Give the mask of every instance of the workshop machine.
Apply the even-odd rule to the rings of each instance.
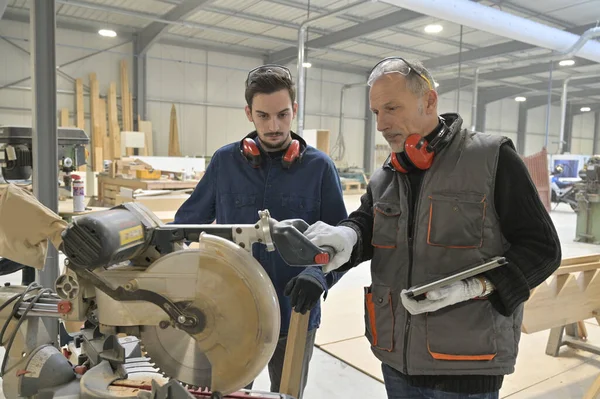
[[[3,178],[7,181],[29,180],[32,175],[33,156],[32,145],[32,128],[20,126],[0,126],[0,164]],[[59,127],[57,132],[58,150],[58,168],[64,184],[64,188],[70,196],[71,190],[71,180],[70,173],[86,163],[86,146],[89,142],[89,138],[83,129]]]
[[[576,241],[600,244],[600,154],[590,157],[583,169],[579,172],[579,176],[582,180],[576,184],[575,188],[576,192],[577,208]]]
[[[333,254],[330,249],[317,248],[301,233],[309,226],[301,220],[278,222],[271,218],[267,210],[259,212],[258,221],[250,225],[186,225],[164,224],[148,209],[137,203],[126,203],[110,209],[76,217],[62,233],[61,251],[66,255],[64,272],[57,278],[54,291],[34,284],[27,286],[6,286],[0,288],[0,341],[7,351],[1,366],[4,395],[8,398],[94,399],[99,398],[237,398],[248,397],[238,393],[261,373],[274,352],[279,336],[280,316],[277,295],[267,274],[251,253],[253,245],[265,245],[270,252],[275,250],[291,266],[316,266],[326,264]],[[74,339],[61,351],[45,329],[44,320],[60,319]],[[281,394],[265,393],[260,398],[290,398]],[[191,242],[197,242],[198,248],[187,248]]]

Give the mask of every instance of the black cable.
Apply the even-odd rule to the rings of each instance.
[[[0,332],[0,344],[5,348],[5,352],[1,367],[0,368],[0,377],[4,376],[5,369],[11,348],[22,324],[26,318],[27,313],[31,311],[40,298],[45,294],[52,293],[52,290],[48,288],[44,288],[34,281],[21,294],[17,294],[1,305],[0,306],[0,312],[4,309],[11,303],[16,300],[16,301],[10,314],[3,326],[2,330]],[[17,316],[20,306],[24,302],[26,294],[38,290],[40,291],[29,301],[29,305],[23,312],[17,322],[7,343],[4,340],[4,336],[13,318]]]

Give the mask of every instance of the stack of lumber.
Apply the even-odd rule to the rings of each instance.
[[[340,177],[342,188],[344,192],[344,194],[358,194],[363,192],[364,191],[361,187],[361,183],[359,180]]]

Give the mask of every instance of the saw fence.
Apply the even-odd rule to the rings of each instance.
[[[559,351],[562,346],[567,346],[600,355],[600,348],[587,342],[587,333],[584,320],[595,318],[600,323],[600,254],[582,256],[563,259],[559,268],[551,277],[532,291],[529,299],[524,306],[524,317],[522,327],[522,332],[529,334],[550,329],[550,332],[545,354],[555,357],[559,355]],[[600,397],[600,374],[587,392],[583,399],[591,399]]]

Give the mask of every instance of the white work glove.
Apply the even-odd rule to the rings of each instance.
[[[419,301],[408,297],[406,294],[407,290],[402,290],[401,295],[402,305],[413,315],[436,311],[442,308],[449,306],[478,297],[482,295],[484,287],[480,279],[476,278],[469,278],[426,293],[426,298]]]
[[[335,254],[328,264],[322,267],[323,272],[328,273],[342,266],[350,260],[354,245],[356,244],[358,238],[354,229],[344,226],[332,226],[320,221],[318,221],[309,227],[304,234],[313,244],[319,247],[323,247],[328,246],[334,248]]]

